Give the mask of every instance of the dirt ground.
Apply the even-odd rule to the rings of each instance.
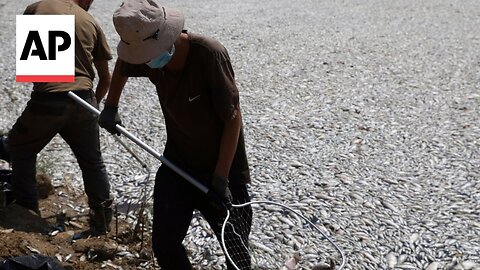
[[[140,226],[134,226],[138,223],[132,219],[126,219],[126,215],[121,214],[113,220],[110,231],[107,236],[93,237],[73,241],[72,238],[74,234],[84,231],[88,228],[87,209],[86,199],[83,192],[79,192],[63,186],[54,188],[50,183],[48,176],[38,177],[40,196],[44,197],[40,202],[40,216],[17,205],[10,205],[0,210],[0,262],[13,257],[35,254],[41,254],[55,258],[61,262],[65,269],[82,269],[86,270],[109,269],[153,269],[154,263],[152,259],[150,234],[148,229],[143,230],[143,242]],[[65,231],[59,231],[57,225],[65,223]],[[138,213],[132,212],[135,217]]]

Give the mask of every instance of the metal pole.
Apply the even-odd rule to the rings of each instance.
[[[205,194],[209,194],[209,188],[202,184],[177,166],[152,148],[136,137],[127,130],[122,126],[117,124],[116,127],[119,132],[124,135],[149,153],[159,160],[168,167],[181,176]],[[100,113],[97,109],[79,97],[73,92],[69,92],[68,94],[71,98],[90,111],[98,116]]]

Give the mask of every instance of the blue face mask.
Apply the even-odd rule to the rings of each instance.
[[[150,68],[155,69],[163,68],[171,59],[173,55],[175,52],[175,46],[173,45],[170,51],[165,52],[163,53],[159,56],[153,59],[146,63]]]

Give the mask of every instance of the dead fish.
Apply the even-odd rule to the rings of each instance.
[[[313,270],[335,270],[335,264],[333,260],[331,259],[330,258],[330,262],[329,264],[323,263],[315,265],[312,269]]]
[[[298,263],[301,259],[300,255],[297,253],[296,253],[289,259],[288,259],[280,269],[281,270],[294,270],[296,267]]]
[[[393,269],[397,264],[397,256],[393,253],[391,252],[386,255],[387,266],[388,264],[389,269]]]

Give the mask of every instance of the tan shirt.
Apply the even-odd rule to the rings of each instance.
[[[24,15],[30,15],[39,14],[48,15],[52,14],[75,15],[75,82],[71,83],[34,83],[33,91],[46,92],[58,92],[74,90],[87,90],[93,88],[93,81],[95,77],[95,73],[93,63],[94,60],[108,60],[112,59],[111,51],[107,43],[104,33],[93,17],[78,5],[68,0],[43,0],[30,5],[24,10]]]

